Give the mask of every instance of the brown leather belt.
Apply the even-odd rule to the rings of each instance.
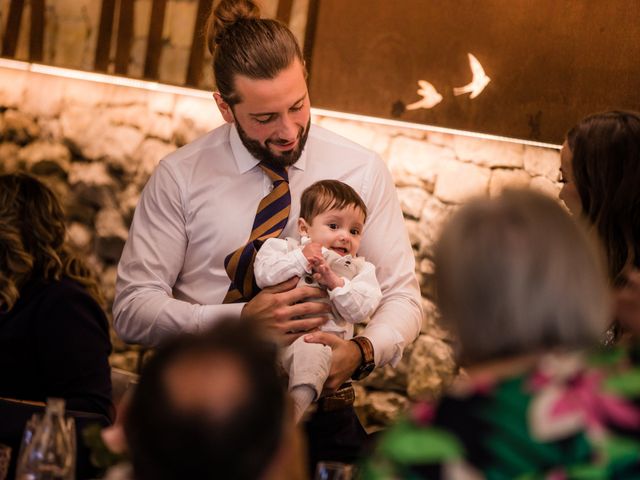
[[[355,392],[351,383],[344,384],[335,392],[326,396],[321,397],[317,402],[317,412],[328,412],[340,410],[352,406],[355,400]]]

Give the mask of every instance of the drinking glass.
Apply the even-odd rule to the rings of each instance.
[[[351,480],[353,473],[353,467],[348,464],[337,462],[318,462],[316,469],[314,480]]]

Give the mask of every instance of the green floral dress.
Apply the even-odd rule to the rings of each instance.
[[[524,374],[500,379],[484,378],[459,382],[436,406],[423,403],[414,405],[408,417],[383,434],[372,456],[362,465],[362,478],[366,480],[391,479],[452,479],[459,480],[484,479],[553,480],[640,479],[640,369],[633,360],[635,353],[620,348],[588,356],[577,354],[549,355],[542,358]]]

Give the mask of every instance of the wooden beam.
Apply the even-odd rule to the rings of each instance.
[[[94,70],[106,72],[109,65],[109,59],[111,47],[111,41],[114,18],[115,4],[115,0],[102,0],[102,4],[99,24],[98,37],[95,57]]]
[[[280,21],[284,23],[285,25],[289,25],[292,10],[293,0],[279,0],[277,9],[276,18]]]
[[[134,14],[134,0],[120,0],[117,44],[115,62],[115,73],[123,75],[127,74],[130,59],[130,55],[133,36]]]
[[[303,50],[303,54],[305,61],[307,71],[309,75],[308,84],[311,80],[311,74],[313,50],[315,39],[318,15],[319,4],[319,0],[309,0],[307,20],[305,31],[305,36]]]
[[[202,73],[203,61],[206,44],[205,32],[206,22],[214,0],[199,0],[195,26],[194,29],[186,78],[186,84],[196,87],[198,86],[202,77]]]
[[[9,12],[4,35],[2,47],[2,55],[8,57],[14,57],[15,55],[20,29],[24,4],[24,0],[11,0],[9,7]]]
[[[151,17],[149,28],[147,49],[144,68],[144,78],[157,79],[158,77],[159,66],[162,50],[162,37],[167,0],[153,0],[152,6]]]
[[[45,17],[45,5],[44,0],[31,0],[31,23],[30,30],[29,57],[30,61],[38,62],[43,60],[43,47],[44,39]]]

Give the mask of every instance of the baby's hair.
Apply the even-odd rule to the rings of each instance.
[[[355,190],[350,186],[338,180],[321,180],[306,188],[303,192],[301,198],[301,204],[300,217],[309,223],[319,214],[332,209],[336,209],[340,210],[350,206],[360,209],[363,213],[366,221],[367,215],[367,209],[365,203]]]

